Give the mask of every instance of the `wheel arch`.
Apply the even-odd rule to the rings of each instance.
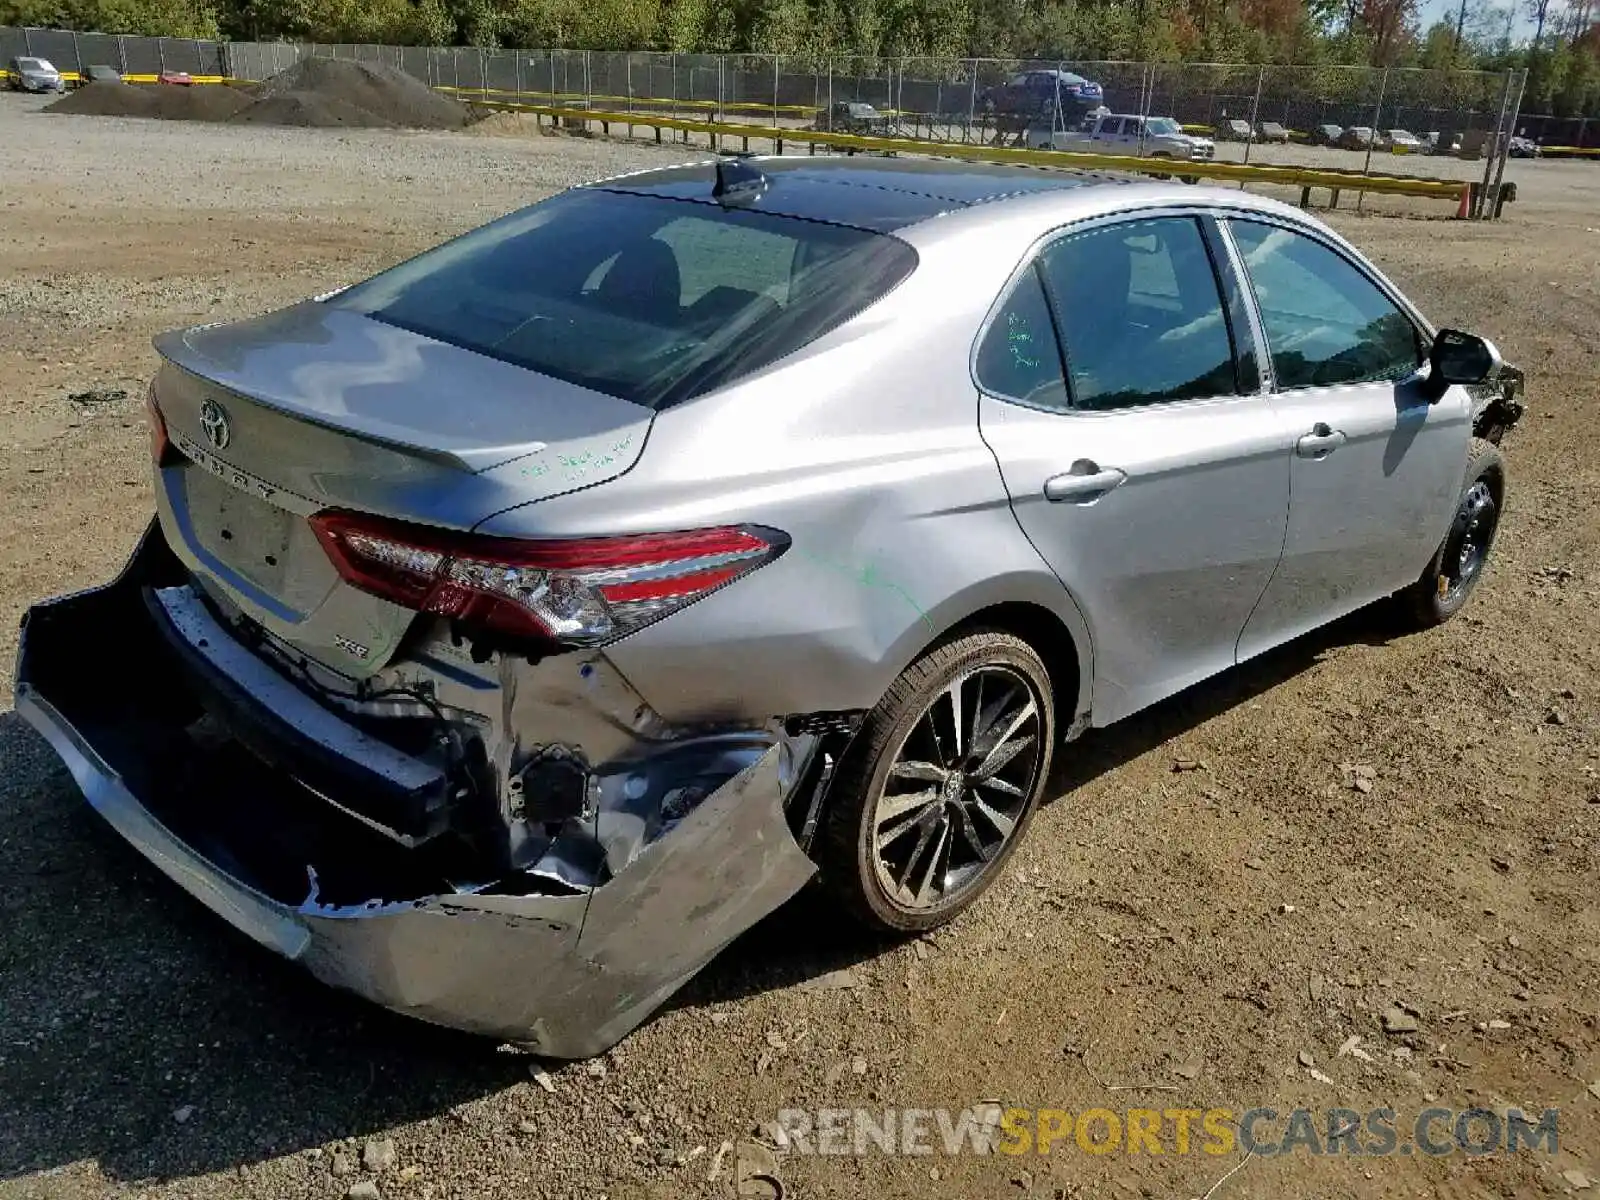
[[[932,620],[915,626],[889,656],[893,664],[893,679],[933,648],[982,629],[1011,633],[1029,644],[1040,656],[1047,669],[1063,729],[1076,730],[1086,726],[1092,698],[1093,650],[1088,626],[1076,602],[1053,575],[1044,580],[1028,574],[1001,581],[986,581],[988,586],[952,598],[929,616]]]
[[[1085,686],[1091,675],[1086,648],[1081,648],[1069,625],[1056,613],[1041,605],[1027,601],[1006,601],[977,610],[952,626],[935,644],[942,644],[981,630],[1009,633],[1025,642],[1039,655],[1047,670],[1059,715],[1065,715],[1063,729],[1072,729],[1080,714],[1087,714],[1089,693]]]

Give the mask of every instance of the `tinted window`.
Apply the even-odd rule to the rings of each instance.
[[[985,335],[977,356],[977,375],[981,386],[988,392],[1043,407],[1065,408],[1067,403],[1059,350],[1051,315],[1036,269],[1030,269],[1021,277]]]
[[[1197,222],[1188,218],[1160,218],[1118,224],[1067,237],[1044,252],[1042,267],[1059,322],[1074,407],[1100,409],[1229,394],[1236,390],[1231,336],[1210,257]]]
[[[1365,274],[1347,260],[1315,240],[1282,228],[1251,222],[1230,223],[1257,298],[1279,389],[1401,379],[1415,372],[1421,361],[1420,341],[1411,322]]]
[[[884,295],[915,268],[916,254],[903,242],[885,235],[732,207],[582,188],[500,219],[343,292],[329,303],[483,354],[652,407],[700,393],[758,369],[801,347]]]

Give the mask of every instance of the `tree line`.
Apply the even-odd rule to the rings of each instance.
[[[1531,74],[1523,111],[1600,117],[1600,0],[1462,0],[1454,16],[1425,27],[1418,18],[1419,0],[0,0],[0,24],[190,37],[416,45],[774,53],[814,57],[850,55],[871,59],[907,57],[1402,66],[1449,70],[1496,70],[1526,66]],[[1531,39],[1516,38],[1520,16],[1533,28]]]

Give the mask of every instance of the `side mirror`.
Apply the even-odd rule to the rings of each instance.
[[[1437,334],[1430,351],[1430,378],[1439,394],[1449,385],[1477,385],[1491,382],[1499,376],[1503,363],[1500,353],[1491,342],[1469,333],[1443,328]]]

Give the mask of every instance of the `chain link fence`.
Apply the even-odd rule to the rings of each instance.
[[[882,58],[359,45],[223,42],[0,26],[0,61],[26,55],[45,57],[68,73],[103,64],[137,76],[173,71],[247,81],[267,79],[309,55],[385,64],[470,101],[557,104],[569,107],[794,128],[840,129],[935,141],[1021,145],[1030,128],[1054,135],[1074,128],[1096,106],[1117,114],[1172,118],[1188,130],[1216,138],[1218,159],[1282,162],[1282,147],[1330,143],[1355,152],[1338,160],[1344,170],[1397,172],[1390,151],[1426,153],[1432,136],[1470,160],[1504,151],[1513,132],[1577,148],[1600,142],[1600,121],[1519,116],[1519,72],[1430,71],[1421,69],[1049,60]],[[1422,144],[1414,146],[1394,130],[1409,132]],[[1080,93],[1081,80],[1099,86]]]
[[[0,26],[0,65],[8,65],[13,58],[27,56],[46,58],[62,71],[81,74],[90,65],[109,65],[125,75],[158,75],[163,72],[184,72],[194,76],[221,76],[225,74],[225,44],[214,41]]]

